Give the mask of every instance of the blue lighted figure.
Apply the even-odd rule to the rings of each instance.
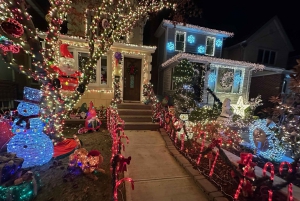
[[[52,158],[53,154],[53,144],[51,140],[48,136],[43,133],[44,127],[43,121],[39,118],[40,108],[39,104],[42,96],[41,91],[36,89],[25,87],[24,90],[24,100],[18,102],[20,102],[17,108],[19,115],[19,117],[14,120],[12,127],[12,131],[15,135],[11,139],[7,145],[8,152],[16,153],[18,157],[25,159],[22,167],[25,168],[42,165],[48,162]]]

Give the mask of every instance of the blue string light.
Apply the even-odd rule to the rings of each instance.
[[[257,149],[257,154],[269,160],[273,161],[280,162],[285,154],[285,150],[284,149],[280,144],[279,140],[275,137],[275,133],[269,128],[274,128],[274,124],[271,123],[268,127],[266,119],[260,119],[255,121],[249,127],[249,135],[250,145],[252,149]],[[266,142],[260,142],[255,139],[254,138],[255,132],[260,132],[262,131],[265,133],[260,133],[260,135],[265,135],[266,137]],[[257,147],[256,143],[267,143],[268,146],[266,150],[262,151]]]
[[[39,105],[32,103],[26,102],[22,102],[18,104],[17,110],[20,115],[25,116],[38,115],[40,110],[40,109]]]
[[[195,43],[195,37],[193,35],[189,35],[187,39],[188,42],[192,44],[193,43]]]
[[[168,42],[167,45],[167,50],[172,51],[174,51],[175,50],[175,46],[173,42]]]
[[[223,40],[221,39],[217,39],[216,42],[216,47],[221,47],[223,43]]]
[[[204,54],[205,52],[205,47],[201,45],[201,47],[200,45],[197,49],[197,52],[200,54]]]

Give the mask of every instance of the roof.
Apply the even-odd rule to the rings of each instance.
[[[260,26],[260,28],[257,28],[252,31],[252,34],[245,35],[247,36],[245,37],[240,37],[239,40],[240,42],[237,43],[228,47],[228,48],[232,48],[242,43],[244,43],[252,40],[258,34],[264,29],[272,23],[276,23],[275,24],[277,28],[284,40],[289,50],[290,51],[294,51],[294,49],[282,25],[282,24],[277,16],[274,16],[267,22]],[[229,42],[230,44],[230,41],[226,41]],[[250,32],[251,34],[251,31]],[[233,40],[234,42],[234,39]]]
[[[206,63],[210,63],[227,65],[241,67],[247,67],[252,68],[256,70],[262,70],[266,67],[264,65],[260,64],[253,63],[241,61],[239,61],[227,59],[212,57],[207,56],[190,54],[186,53],[178,53],[178,54],[164,62],[162,65],[163,68],[168,66],[175,62],[177,62],[183,59],[187,59],[190,61],[199,63],[201,62]]]
[[[155,33],[155,36],[158,37],[161,35],[163,28],[163,26],[167,26],[171,27],[172,25],[174,28],[174,23],[175,23],[177,28],[179,28],[192,31],[193,32],[197,32],[204,33],[208,34],[213,35],[224,37],[233,37],[234,35],[234,33],[213,29],[208,28],[190,24],[185,24],[164,19],[160,25]]]

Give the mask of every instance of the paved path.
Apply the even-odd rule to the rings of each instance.
[[[123,155],[132,157],[131,163],[127,167],[128,172],[125,172],[125,177],[130,177],[135,181],[134,185],[135,189],[132,191],[129,184],[126,185],[126,195],[127,201],[203,201],[207,201],[207,198],[196,185],[192,179],[170,154],[165,145],[165,143],[158,131],[140,131],[126,130],[125,133],[129,138],[130,142],[126,147]]]

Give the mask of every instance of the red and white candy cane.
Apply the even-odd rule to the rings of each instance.
[[[217,150],[215,158],[210,171],[209,176],[211,177],[213,175],[214,169],[217,159],[219,155],[219,150]]]
[[[200,137],[200,135],[203,135],[202,144],[201,142],[200,152],[204,152],[203,151],[205,144],[205,133],[204,132],[200,132],[197,137],[196,140],[197,143],[198,137]],[[201,161],[202,154],[200,153],[197,159],[197,165],[201,164],[200,163],[200,159]]]
[[[283,169],[284,165],[287,165],[288,167],[288,172],[291,173],[293,172],[292,165],[288,162],[285,161],[281,163],[279,169],[279,173],[282,174]],[[287,200],[289,201],[293,201],[293,185],[291,182],[288,186],[288,195]]]
[[[274,170],[274,166],[271,162],[267,162],[264,166],[263,171],[263,176],[266,176],[266,172],[269,166],[271,168],[270,175],[270,180],[273,181],[274,179],[274,174],[275,176]],[[269,194],[268,201],[272,201],[273,192],[270,188],[270,190],[268,190],[268,196]]]
[[[249,153],[245,159],[247,162],[246,166],[245,167],[243,172],[243,176],[245,177],[250,168],[251,168],[250,165],[252,161],[252,154]],[[241,177],[239,185],[234,196],[234,199],[237,200],[239,196],[241,190],[244,182],[244,178],[242,178]]]
[[[185,150],[184,149],[184,143],[185,135],[183,132],[181,135],[181,151]]]
[[[123,182],[127,181],[131,183],[132,190],[134,190],[134,181],[130,178],[124,178],[116,182],[114,190],[114,201],[118,201],[118,193],[117,195],[118,186]]]

